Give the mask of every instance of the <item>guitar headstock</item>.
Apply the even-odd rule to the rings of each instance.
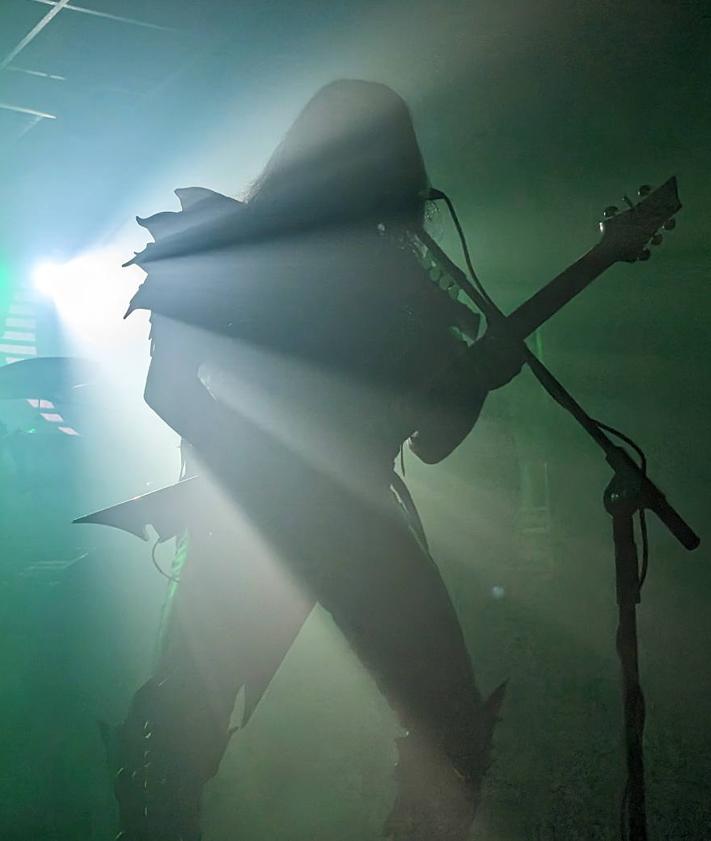
[[[617,207],[611,206],[605,209],[600,226],[602,239],[599,247],[608,253],[611,260],[631,262],[649,259],[650,253],[647,244],[659,245],[662,240],[661,229],[671,230],[676,225],[674,216],[682,207],[678,194],[676,177],[672,177],[654,191],[647,186],[640,187],[638,194],[640,199],[636,204],[625,196],[626,210],[619,211]]]

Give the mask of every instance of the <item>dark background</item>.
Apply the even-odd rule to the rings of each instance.
[[[177,206],[170,189],[197,183],[236,196],[245,189],[302,105],[322,83],[344,76],[386,81],[409,101],[433,183],[450,193],[462,217],[480,275],[504,309],[511,308],[595,242],[600,209],[643,183],[657,184],[676,173],[684,206],[675,230],[647,264],[617,265],[542,329],[533,344],[592,414],[631,433],[648,452],[650,472],[703,537],[708,537],[709,415],[708,245],[711,127],[709,97],[711,8],[705,2],[351,2],[202,2],[89,0],[63,8],[14,56],[17,45],[55,7],[35,0],[2,0],[0,21],[0,316],[31,281],[37,261],[62,261],[115,244],[127,256],[145,241],[131,217]],[[406,471],[463,623],[483,689],[510,680],[489,781],[475,836],[490,841],[617,838],[623,764],[610,526],[599,502],[609,471],[596,449],[525,373],[490,400],[478,428],[451,458],[433,469],[408,461]],[[67,525],[74,516],[174,480],[177,467],[175,441],[140,403],[147,353],[146,324],[124,328],[119,317],[140,273],[119,282],[98,270],[92,286],[121,338],[93,350],[113,360],[112,376],[90,407],[68,405],[65,414],[82,434],[68,441],[22,402],[4,401],[0,415],[9,430],[36,428],[43,441],[28,488],[20,487],[15,467],[3,454],[0,726],[0,834],[10,839],[109,839],[113,808],[94,718],[119,719],[134,688],[146,676],[164,587],[150,565],[148,547],[125,535]],[[324,613],[314,614],[247,731],[238,736],[206,799],[207,839],[375,839],[392,797],[392,717]],[[711,826],[708,645],[711,574],[707,544],[689,555],[651,518],[651,562],[640,613],[641,669],[648,702],[647,750],[650,839],[703,839]],[[71,339],[49,302],[37,302],[37,348],[43,355],[63,352]],[[453,255],[459,255],[444,212],[431,225]]]

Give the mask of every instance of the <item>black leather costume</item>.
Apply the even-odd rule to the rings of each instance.
[[[239,242],[241,204],[204,190],[177,191],[184,210],[144,222],[158,240],[135,259],[149,274],[131,305],[153,310],[153,355],[145,399],[189,444],[189,469],[211,479],[202,504],[186,520],[188,549],[163,637],[162,653],[152,678],[136,694],[126,719],[115,731],[115,787],[126,841],[197,841],[200,837],[200,796],[204,783],[215,774],[230,737],[229,724],[237,691],[245,687],[247,720],[315,603],[327,609],[398,715],[408,735],[399,740],[398,797],[384,831],[394,841],[463,841],[475,813],[502,691],[482,701],[455,612],[422,536],[406,487],[393,474],[393,463],[407,438],[425,461],[439,461],[459,443],[475,421],[486,393],[466,366],[466,350],[477,323],[442,277],[427,275],[427,256],[405,229],[371,220],[309,233],[286,232],[262,247],[252,231],[248,245]]]

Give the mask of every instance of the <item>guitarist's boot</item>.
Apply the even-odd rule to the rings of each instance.
[[[158,681],[152,678],[135,695],[126,720],[113,731],[112,738],[111,762],[114,769],[114,789],[118,803],[121,831],[116,838],[122,841],[200,841],[200,800],[204,785],[216,772],[229,740],[229,730],[218,734],[209,725],[209,718],[195,713],[194,698],[190,702],[191,715],[187,715],[188,710],[185,691],[171,684],[169,679]]]
[[[505,685],[501,685],[482,706],[469,733],[451,733],[441,739],[432,735],[410,734],[397,740],[399,759],[395,774],[398,785],[396,801],[384,827],[383,835],[390,841],[463,841],[467,838],[478,807],[483,779],[489,764],[493,730],[503,698]]]

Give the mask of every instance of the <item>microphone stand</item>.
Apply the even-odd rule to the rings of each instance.
[[[618,623],[616,646],[621,666],[623,695],[626,760],[628,775],[623,804],[628,841],[647,841],[643,741],[644,717],[644,701],[639,679],[636,607],[640,602],[640,583],[637,550],[634,538],[633,515],[646,509],[653,511],[686,550],[693,550],[699,545],[700,539],[667,500],[664,495],[623,448],[613,443],[596,422],[520,339],[512,336],[512,341],[523,344],[525,361],[548,394],[572,415],[602,450],[613,472],[613,476],[604,493],[604,508],[612,518],[612,533],[614,545]],[[417,235],[487,318],[490,326],[505,339],[506,335],[505,316],[491,300],[480,293],[463,272],[425,231],[420,230]]]

